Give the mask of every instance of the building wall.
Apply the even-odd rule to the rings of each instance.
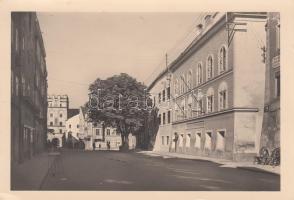
[[[277,81],[276,76],[280,76],[280,43],[280,13],[268,13],[268,19],[266,28],[267,32],[266,39],[266,55],[265,88],[265,96],[264,98],[265,102],[263,123],[261,140],[259,145],[262,147],[264,146],[270,149],[280,147],[280,96],[277,91],[281,89],[281,88],[277,86]]]
[[[46,57],[42,36],[36,13],[32,12],[12,12],[11,17],[11,149],[11,157],[12,163],[17,163],[22,162],[36,154],[44,150],[46,142],[47,120],[47,74],[45,57]]]
[[[79,139],[80,127],[80,120],[79,115],[76,115],[66,120],[66,138],[68,138],[68,135],[71,134],[72,136],[78,140]]]
[[[255,20],[254,22],[250,22],[250,19],[245,18],[247,25],[246,26],[246,32],[239,32],[235,34],[234,39],[234,75],[234,107],[241,108],[257,108],[258,112],[255,113],[256,127],[255,136],[254,134],[255,142],[255,150],[257,153],[259,149],[259,145],[262,123],[263,116],[264,98],[265,76],[265,64],[263,60],[262,54],[263,52],[261,48],[266,44],[261,41],[265,41],[265,25],[266,19]],[[236,21],[240,20],[237,17],[235,20]]]

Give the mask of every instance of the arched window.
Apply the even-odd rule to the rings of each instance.
[[[202,64],[200,63],[198,63],[197,68],[197,83],[198,85],[202,83]]]
[[[219,52],[219,72],[221,73],[225,71],[226,69],[227,71],[227,50],[225,46],[222,46]]]
[[[213,88],[209,88],[207,91],[207,96],[206,94],[207,98],[206,100],[207,102],[207,113],[210,113],[214,111],[214,92]]]
[[[207,71],[207,76],[206,76],[208,81],[210,79],[213,77],[213,59],[212,55],[209,55],[207,59],[207,63],[206,68],[207,68],[206,73]]]
[[[222,82],[219,86],[218,91],[218,101],[219,99],[218,106],[219,110],[223,110],[227,108],[228,106],[228,102],[227,104],[228,99],[227,84],[226,82]]]

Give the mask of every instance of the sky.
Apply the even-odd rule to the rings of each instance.
[[[197,13],[109,13],[105,12],[95,13],[58,13],[40,12],[38,17],[43,37],[46,53],[46,60],[48,75],[48,94],[66,94],[69,96],[70,108],[77,108],[85,103],[88,98],[88,85],[98,78],[104,79],[113,75],[124,72],[134,77],[139,81],[148,85],[165,66],[165,54],[168,53],[168,60],[171,61],[184,47],[191,38],[194,38],[193,34],[201,14]]]

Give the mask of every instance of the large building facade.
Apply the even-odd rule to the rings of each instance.
[[[266,47],[266,71],[265,94],[265,102],[264,117],[262,133],[261,144],[262,147],[266,147],[272,150],[275,148],[280,147],[280,13],[268,13],[268,18],[266,28],[267,32]]]
[[[58,138],[60,148],[62,145],[62,137],[65,135],[66,131],[66,120],[68,119],[69,101],[68,96],[66,95],[48,95],[48,113],[47,117],[48,135],[48,139],[50,140],[53,138]]]
[[[152,83],[149,87],[149,91],[154,97],[155,103],[159,110],[160,125],[157,136],[154,150],[175,152],[237,160],[251,159],[258,152],[263,118],[265,77],[264,44],[257,41],[265,38],[266,13],[210,13],[204,17],[198,27],[199,33],[192,42],[176,60],[169,64],[167,70],[163,71]]]
[[[36,13],[32,12],[12,12],[11,17],[11,159],[12,163],[20,163],[30,158],[37,153],[43,151],[46,144],[47,122],[47,72],[45,59],[46,55],[43,42],[42,35]]]

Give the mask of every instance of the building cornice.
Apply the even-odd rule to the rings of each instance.
[[[173,122],[172,121],[172,125],[174,125],[182,123],[190,122],[194,120],[199,120],[211,117],[218,116],[218,115],[230,113],[235,112],[257,112],[260,110],[257,108],[251,108],[239,107],[235,107],[237,108],[225,109],[227,110],[217,111],[212,113],[208,113],[204,115],[198,116],[193,118],[181,120]]]

